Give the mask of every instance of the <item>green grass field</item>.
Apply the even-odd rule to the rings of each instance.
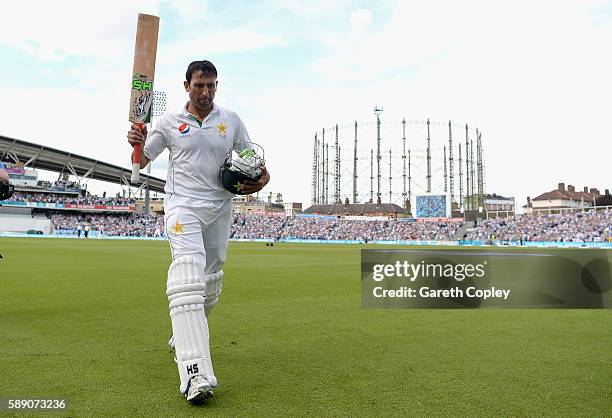
[[[166,343],[171,331],[164,286],[170,255],[165,242],[43,239],[0,239],[0,327],[0,398],[61,398],[69,400],[69,416],[441,416],[612,416],[612,310],[367,310],[360,307],[360,246],[278,244],[274,245],[231,243],[222,297],[210,319],[212,356],[220,386],[206,406],[190,406],[178,392],[178,371]]]

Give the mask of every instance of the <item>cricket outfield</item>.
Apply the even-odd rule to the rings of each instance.
[[[223,293],[210,318],[211,348],[217,378],[221,385],[205,406],[190,406],[178,392],[178,373],[166,343],[171,331],[165,291],[166,274],[170,259],[166,242],[148,241],[0,238],[0,325],[0,399],[66,399],[70,416],[385,416],[463,415],[478,416],[609,416],[612,412],[612,310],[485,309],[447,310],[361,309],[360,245],[339,245],[230,243]]]

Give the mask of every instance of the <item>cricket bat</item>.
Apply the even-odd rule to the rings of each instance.
[[[156,58],[159,24],[159,17],[140,13],[138,15],[132,79],[131,84],[131,92],[129,112],[129,121],[137,125],[142,129],[145,124],[150,122],[152,109],[153,97],[153,86]],[[140,169],[142,145],[133,146],[131,183],[138,182]]]

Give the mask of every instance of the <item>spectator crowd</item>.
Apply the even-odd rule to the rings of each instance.
[[[148,237],[163,236],[163,216],[156,217],[136,214],[53,214],[50,216],[55,233],[62,235],[73,235],[77,232],[79,228],[84,229],[88,225],[92,231],[99,235],[110,236],[139,236]]]
[[[279,237],[279,238],[286,239],[352,240],[364,241],[387,240],[394,241],[403,240],[453,240],[461,226],[461,222],[409,222],[398,220],[375,221],[317,218],[305,218],[297,217],[287,219]]]
[[[612,241],[612,210],[550,215],[518,215],[514,218],[489,220],[480,222],[476,228],[465,229],[462,222],[409,222],[398,220],[372,221],[317,217],[295,217],[252,215],[234,215],[231,224],[231,239],[273,239],[357,240],[366,242],[380,240],[396,241],[409,240],[446,241],[450,240],[505,241],[594,242],[605,242]],[[60,234],[71,234],[88,225],[94,233],[109,236],[163,236],[164,232],[163,216],[148,216],[136,214],[63,214],[51,214],[54,230]]]
[[[53,182],[48,181],[44,180],[39,180],[37,183],[37,187],[42,188],[47,190],[68,191],[75,192],[73,191],[81,192],[81,185],[75,181],[67,180],[57,180]]]
[[[11,199],[12,201],[23,202],[36,202],[60,204],[93,205],[118,206],[131,206],[135,205],[135,200],[130,198],[114,197],[88,196],[75,195],[65,194],[45,193],[15,192]]]
[[[480,223],[477,228],[467,233],[466,239],[471,240],[498,241],[538,241],[561,242],[607,242],[612,240],[612,209],[595,211],[544,215],[518,215],[514,218],[486,220]]]

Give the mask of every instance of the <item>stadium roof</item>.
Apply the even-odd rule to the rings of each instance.
[[[514,200],[514,198],[506,197],[492,193],[494,194],[485,194],[485,198],[487,199],[504,200],[510,201]]]
[[[401,207],[396,204],[390,203],[370,203],[350,204],[337,203],[333,204],[315,204],[304,210],[304,213],[309,214],[326,214],[331,215],[349,213],[357,215],[361,215],[377,213],[409,214],[408,210]]]
[[[57,172],[67,172],[81,179],[88,178],[102,181],[115,183],[131,187],[142,187],[146,185],[145,181],[149,181],[150,190],[164,193],[165,180],[140,173],[141,182],[131,184],[130,179],[132,170],[68,152],[0,135],[0,158],[5,159],[9,158],[16,162],[22,162],[25,167],[29,167]]]

